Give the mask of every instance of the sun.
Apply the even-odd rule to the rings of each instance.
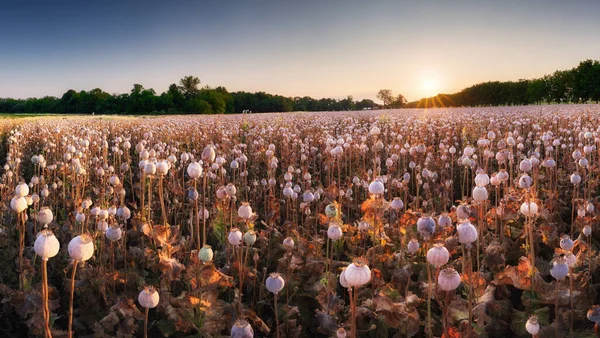
[[[431,77],[423,80],[422,85],[422,92],[424,96],[429,97],[434,96],[438,94],[439,87],[438,82],[436,78]]]

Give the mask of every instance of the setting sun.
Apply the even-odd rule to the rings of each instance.
[[[437,79],[433,78],[426,78],[422,83],[422,93],[424,97],[429,97],[434,96],[438,93],[439,87]]]

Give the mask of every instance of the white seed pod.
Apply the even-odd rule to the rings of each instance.
[[[210,146],[205,147],[201,155],[202,160],[206,163],[212,163],[215,159],[216,155],[215,151],[213,147],[209,145]]]
[[[109,182],[112,186],[117,186],[121,184],[120,178],[116,175],[114,175],[110,177]]]
[[[345,271],[344,276],[348,286],[353,287],[359,287],[369,282],[371,278],[371,272],[365,261],[362,259],[357,259],[347,267]]]
[[[83,234],[75,237],[68,243],[68,252],[71,258],[77,261],[81,262],[86,261],[92,257],[94,253],[94,245],[92,237],[87,234]]]
[[[238,216],[243,219],[246,220],[250,219],[253,215],[253,212],[251,207],[248,202],[243,202],[241,206],[238,209]]]
[[[241,231],[237,228],[235,227],[230,230],[228,237],[228,239],[229,243],[234,246],[238,246],[242,244],[242,239],[243,235]]]
[[[97,215],[98,219],[103,220],[104,220],[108,219],[109,215],[109,214],[108,210],[100,209],[99,208]]]
[[[286,237],[283,241],[282,245],[283,245],[286,250],[291,250],[293,249],[295,244],[294,240],[290,237]]]
[[[122,236],[122,231],[121,227],[117,227],[111,226],[106,229],[106,233],[105,234],[107,239],[108,239],[113,242],[120,240]]]
[[[409,253],[412,254],[413,254],[419,250],[420,246],[420,245],[417,239],[415,238],[414,238],[408,243],[407,248]]]
[[[78,212],[75,217],[76,221],[79,223],[83,223],[85,221],[86,217],[84,213],[80,212]]]
[[[126,206],[122,206],[117,209],[116,214],[117,217],[122,220],[127,220],[131,217],[131,213],[130,209]]]
[[[338,224],[334,223],[329,226],[327,233],[328,238],[332,240],[332,241],[336,241],[343,237],[343,232],[341,228]]]
[[[478,186],[474,188],[472,194],[474,200],[478,202],[484,201],[487,200],[488,196],[488,192],[486,188],[482,186]]]
[[[587,203],[586,206],[586,212],[591,214],[592,213],[594,212],[595,208],[593,204],[591,203]]]
[[[581,177],[578,173],[574,173],[570,175],[570,180],[572,184],[577,185],[581,183]]]
[[[538,205],[534,202],[530,201],[532,202],[525,202],[521,205],[520,210],[520,211],[524,216],[528,217],[532,217],[538,214],[539,208],[538,210]]]
[[[402,209],[404,208],[404,204],[402,200],[398,197],[396,197],[392,200],[391,205],[391,207],[392,209],[397,211]]]
[[[523,174],[519,179],[519,187],[523,189],[528,189],[533,185],[533,181],[531,177],[529,175],[525,174]]]
[[[12,210],[16,211],[18,213],[22,212],[28,208],[27,200],[23,197],[16,196],[11,199],[10,205]]]
[[[164,161],[159,161],[156,165],[156,173],[159,175],[166,175],[168,172],[169,168],[169,164],[167,161],[163,160]]]
[[[570,252],[565,255],[565,259],[568,266],[571,268],[575,266],[577,262],[577,257],[573,254]]]
[[[452,220],[450,216],[446,213],[442,213],[438,218],[438,225],[441,227],[448,227],[452,226]]]
[[[198,258],[204,263],[210,262],[213,260],[214,254],[212,249],[211,246],[207,245],[204,245],[201,249],[198,254]]]
[[[339,279],[341,286],[345,288],[349,288],[350,287],[347,282],[345,278],[345,268],[341,273]]]
[[[444,291],[451,291],[455,290],[459,286],[461,282],[461,278],[459,274],[455,269],[451,268],[447,268],[440,271],[438,278],[438,284],[440,288]]]
[[[369,193],[374,195],[379,196],[383,195],[385,191],[385,188],[383,183],[379,181],[375,181],[369,184]]]
[[[271,273],[265,282],[266,286],[267,289],[274,294],[278,294],[284,287],[285,286],[285,282],[283,278],[281,277],[279,273],[273,272],[275,273]]]
[[[230,337],[233,338],[253,338],[254,336],[254,332],[251,325],[245,320],[241,319],[237,319],[231,329],[231,332]]]
[[[47,225],[52,222],[53,218],[53,214],[51,210],[47,207],[42,207],[39,211],[37,215],[37,220],[43,225]]]
[[[475,178],[475,182],[478,187],[484,187],[490,184],[490,179],[488,175],[484,173],[479,173],[481,174],[477,174]]]
[[[337,331],[336,332],[336,337],[339,338],[346,338],[347,336],[346,330],[342,327],[339,327]]]
[[[436,226],[434,221],[433,218],[429,217],[421,217],[417,222],[417,230],[420,235],[424,238],[427,239],[431,237],[435,231]]]
[[[34,244],[34,250],[38,256],[45,260],[46,260],[55,256],[58,254],[60,248],[60,244],[58,240],[55,236],[52,231],[48,230],[43,230],[38,233],[36,240]]]
[[[536,317],[535,315],[530,317],[527,321],[525,325],[526,330],[529,334],[533,336],[537,336],[540,330],[540,324],[539,326],[537,315]]]
[[[570,251],[573,249],[574,245],[574,243],[570,236],[565,234],[566,235],[561,236],[560,245],[561,248],[566,251]]]
[[[140,293],[138,296],[138,301],[141,306],[145,308],[154,308],[158,305],[160,297],[158,292],[152,287],[145,287]]]
[[[592,229],[590,225],[585,225],[583,229],[583,234],[587,237],[589,237],[591,235],[592,231]]]
[[[527,159],[525,159],[521,161],[519,165],[519,169],[524,172],[528,172],[531,171],[532,167],[532,163]]]
[[[19,183],[15,188],[15,195],[18,197],[24,197],[29,194],[29,186],[25,183]]]
[[[227,196],[231,197],[237,194],[237,190],[236,186],[231,183],[230,183],[225,187],[225,191],[227,195]]]
[[[429,249],[427,253],[427,261],[431,264],[438,268],[448,263],[450,255],[448,250],[446,249],[444,245],[440,243],[436,243],[433,248]]]
[[[191,162],[187,167],[187,173],[190,178],[195,179],[199,178],[201,175],[203,170],[201,165],[197,162],[193,161],[195,162]]]
[[[457,207],[456,212],[457,219],[461,220],[468,219],[469,219],[470,210],[468,206],[466,205],[461,205]]]
[[[478,232],[476,228],[471,222],[467,220],[467,221],[462,223],[457,226],[457,231],[460,243],[465,245],[470,244],[474,242],[478,239]]]
[[[155,164],[151,162],[147,162],[144,167],[144,173],[147,175],[154,175],[156,172],[156,166]]]
[[[558,257],[558,258],[554,260],[553,264],[550,270],[550,274],[556,279],[558,280],[562,280],[568,275],[569,269],[568,265],[565,258],[563,257]]]

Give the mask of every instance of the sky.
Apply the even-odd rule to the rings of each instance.
[[[167,1],[63,0],[51,1],[3,0],[0,12],[0,97],[28,98],[48,95],[60,97],[67,89],[84,90],[100,88],[109,93],[127,93],[137,83],[161,93],[185,75],[198,76],[203,85],[226,87],[230,91],[260,91],[292,97],[301,96],[344,98],[350,94],[356,99],[375,99],[379,89],[386,88],[403,95],[410,101],[440,93],[452,93],[479,82],[539,77],[557,70],[573,68],[584,59],[600,59],[600,1],[516,1],[463,1],[321,0]]]

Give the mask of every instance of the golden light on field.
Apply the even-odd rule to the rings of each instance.
[[[429,97],[434,96],[439,93],[439,80],[435,77],[431,76],[433,77],[428,77],[424,79],[421,86],[422,96],[425,97]]]

